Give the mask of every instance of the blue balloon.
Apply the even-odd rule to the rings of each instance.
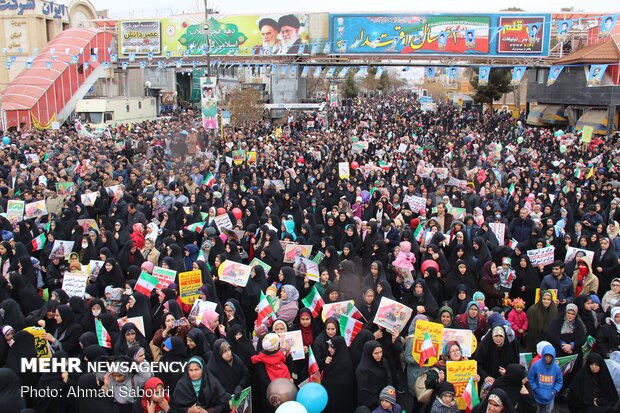
[[[4,136],[2,139],[3,144],[7,145],[11,142],[9,137],[8,136]]]
[[[297,401],[303,405],[309,413],[321,413],[326,407],[328,400],[328,395],[326,389],[321,385],[317,383],[309,383],[300,388],[297,397]]]
[[[364,189],[361,193],[362,201],[365,203],[369,201],[370,199],[370,195],[369,191],[365,190]]]

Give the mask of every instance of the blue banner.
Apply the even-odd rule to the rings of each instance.
[[[564,67],[563,65],[559,65],[555,66],[555,65],[550,68],[550,70],[549,75],[547,80],[546,85],[549,86],[553,85],[557,80]]]

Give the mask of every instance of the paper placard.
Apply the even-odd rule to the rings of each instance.
[[[340,162],[338,163],[339,177],[341,179],[348,179],[350,178],[350,174],[349,163],[347,162]]]
[[[114,186],[106,187],[105,188],[105,189],[108,195],[112,197],[114,196],[116,192],[119,188],[119,185],[112,185]]]
[[[75,195],[76,191],[75,183],[73,182],[57,182],[56,185],[56,190],[58,195],[61,196]]]
[[[527,254],[530,259],[532,266],[536,267],[537,266],[542,265],[544,266],[552,264],[554,261],[554,255],[555,247],[552,246],[548,247],[537,249],[527,251]]]
[[[50,358],[52,354],[51,346],[48,341],[44,337],[47,332],[43,327],[35,327],[31,326],[29,327],[25,327],[23,330],[31,334],[34,338],[34,346],[37,354],[37,358]]]
[[[199,325],[202,320],[202,315],[204,311],[209,310],[216,311],[217,303],[209,301],[205,301],[199,298],[194,301],[193,306],[188,316],[188,320],[194,325]]]
[[[593,261],[594,255],[594,251],[591,251],[583,249],[572,247],[567,247],[567,250],[564,262],[567,263],[574,259],[578,253],[580,257],[581,257],[591,265]],[[572,277],[572,273],[568,275]]]
[[[278,333],[280,340],[281,346],[282,348],[287,341],[290,346],[290,354],[294,360],[300,360],[305,358],[303,341],[302,334],[300,330],[296,330],[294,331],[290,331],[283,333]]]
[[[477,347],[477,339],[470,330],[460,329],[444,328],[443,330],[441,352],[443,352],[443,347],[451,341],[457,341],[461,347],[462,355],[466,357],[470,357],[475,351]]]
[[[87,233],[91,230],[93,230],[99,233],[99,227],[96,220],[92,219],[81,219],[77,220],[78,224],[82,227],[85,233]]]
[[[269,265],[257,258],[254,258],[250,263],[250,265],[251,267],[260,266],[264,268],[266,275],[271,270],[271,266]]]
[[[179,278],[179,294],[183,303],[188,304],[193,304],[195,300],[199,297],[199,289],[202,285],[202,272],[199,270],[195,270],[191,271],[183,272],[178,274]]]
[[[294,263],[296,258],[299,257],[310,258],[313,246],[311,245],[300,245],[293,243],[287,243],[284,248],[284,262],[289,263]]]
[[[422,346],[426,332],[428,332],[438,357],[431,357],[425,362],[424,366],[432,366],[437,362],[438,358],[442,351],[444,325],[423,320],[418,320],[416,323],[416,327],[414,333],[414,337],[412,353],[414,360],[419,363],[420,359]]]
[[[135,317],[123,317],[117,320],[117,323],[120,330],[125,324],[129,323],[133,323],[140,332],[145,336],[145,329],[144,325],[143,316],[137,316]]]
[[[63,279],[62,290],[66,292],[70,297],[75,296],[79,297],[83,297],[88,280],[88,275],[75,273],[65,272]]]
[[[496,237],[499,243],[499,245],[503,245],[505,241],[505,227],[506,227],[505,223],[489,223],[489,226]]]
[[[226,282],[234,286],[246,287],[246,286],[252,271],[252,266],[246,265],[229,260],[225,260],[219,267],[218,270],[218,274],[220,281]]]
[[[477,374],[477,362],[474,360],[467,360],[465,361],[448,361],[446,364],[446,381],[454,385],[456,399],[459,410],[465,410],[466,406],[466,402],[461,397],[465,390],[469,382],[471,377]],[[477,386],[477,383],[473,384]]]
[[[95,202],[99,195],[99,192],[89,192],[91,193],[82,194],[81,197],[81,201],[84,206],[93,206]]]
[[[349,305],[354,305],[354,300],[346,300],[348,301],[343,301],[329,304],[325,304],[322,309],[322,317],[324,321],[331,317],[335,317],[337,320],[341,314],[346,315]]]
[[[412,315],[413,310],[405,305],[386,297],[382,297],[377,312],[373,321],[374,323],[387,329],[393,331],[400,333]]]
[[[45,203],[45,200],[39,200],[41,201],[36,201],[25,205],[25,211],[24,216],[27,218],[34,218],[47,215],[48,213]]]
[[[15,224],[23,219],[24,209],[25,202],[20,200],[8,200],[7,207],[7,218],[11,224]]]
[[[410,208],[412,212],[419,213],[420,209],[426,208],[426,198],[421,197],[413,195],[406,195],[403,200],[403,203],[408,203]]]
[[[74,245],[74,241],[59,240],[55,240],[49,257],[50,259],[57,258],[64,258],[68,259],[68,258],[72,251]]]
[[[295,270],[298,276],[306,277],[307,276],[309,280],[315,282],[319,282],[319,273],[320,275],[318,264],[306,258],[302,257],[296,257],[293,267]]]
[[[159,282],[155,288],[160,289],[167,288],[170,284],[174,283],[176,276],[176,270],[167,269],[160,267],[155,266],[152,273],[153,276],[158,279]]]
[[[96,260],[91,260],[88,265],[87,268],[87,274],[89,274],[89,279],[91,282],[95,282],[99,274],[105,263],[104,261]]]
[[[233,225],[228,214],[226,212],[225,214],[219,215],[214,218],[214,222],[215,222],[218,229],[221,232],[225,229],[233,230]]]

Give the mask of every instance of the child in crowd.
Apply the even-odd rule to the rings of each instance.
[[[388,385],[381,391],[379,399],[380,399],[380,405],[371,413],[402,413],[402,408],[396,401],[396,391],[394,387]]]

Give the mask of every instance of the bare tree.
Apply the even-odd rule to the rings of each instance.
[[[263,106],[259,101],[261,97],[259,92],[253,89],[244,89],[238,88],[229,93],[227,101],[224,106],[231,112],[231,124],[235,127],[243,127],[248,126],[254,122],[260,121],[263,117],[264,110]]]

